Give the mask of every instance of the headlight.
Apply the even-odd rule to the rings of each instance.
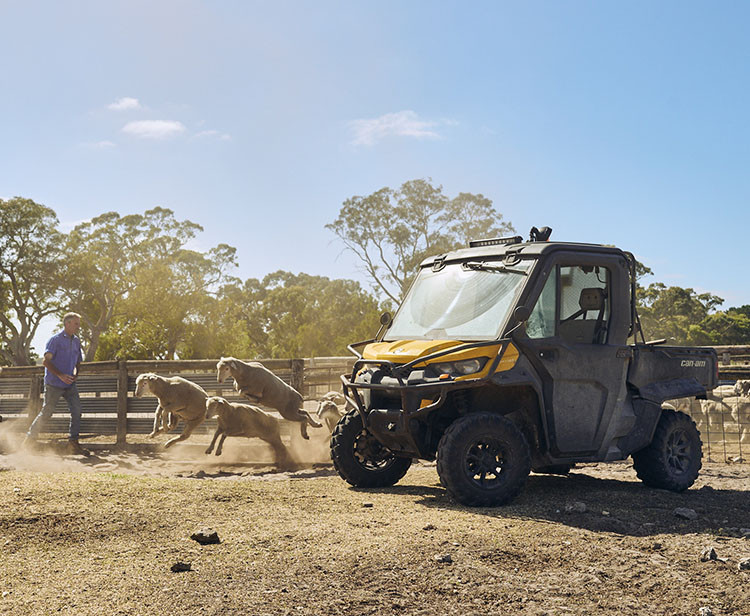
[[[488,358],[476,358],[454,362],[447,362],[432,364],[433,369],[436,371],[437,375],[444,374],[449,374],[453,376],[460,376],[472,374],[480,372],[488,360]]]

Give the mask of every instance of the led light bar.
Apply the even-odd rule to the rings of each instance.
[[[468,243],[471,248],[478,247],[482,247],[496,245],[507,245],[521,243],[523,240],[522,236],[513,236],[511,237],[505,237],[476,240],[472,240]]]

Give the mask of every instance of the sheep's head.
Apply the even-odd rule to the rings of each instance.
[[[335,413],[337,417],[341,415],[337,406],[334,402],[330,400],[322,399],[319,403],[317,411],[317,415],[320,419],[325,413]]]
[[[230,405],[223,397],[216,396],[212,396],[207,398],[206,403],[206,419],[209,419],[214,416],[219,414],[220,409]]]
[[[346,400],[343,394],[339,392],[335,391],[330,391],[324,395],[320,400],[325,400],[330,401],[337,405],[341,405],[345,404]]]
[[[750,380],[738,380],[735,385],[735,390],[738,396],[748,396],[750,393]]]
[[[135,396],[140,398],[145,395],[151,394],[153,393],[150,388],[150,383],[157,378],[157,375],[153,373],[143,373],[137,377],[135,387]]]
[[[231,357],[225,358],[222,357],[217,364],[217,381],[222,384],[231,374],[231,370],[236,368],[236,359]]]

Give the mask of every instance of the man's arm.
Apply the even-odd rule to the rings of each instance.
[[[51,352],[46,352],[44,355],[43,365],[63,382],[67,384],[71,384],[75,381],[76,377],[72,375],[68,375],[64,374],[59,370],[57,368],[52,361],[53,355]]]

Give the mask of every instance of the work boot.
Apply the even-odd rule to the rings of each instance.
[[[77,439],[69,439],[67,443],[66,452],[73,455],[82,455],[87,456],[89,455],[89,451],[83,448],[79,443]]]

